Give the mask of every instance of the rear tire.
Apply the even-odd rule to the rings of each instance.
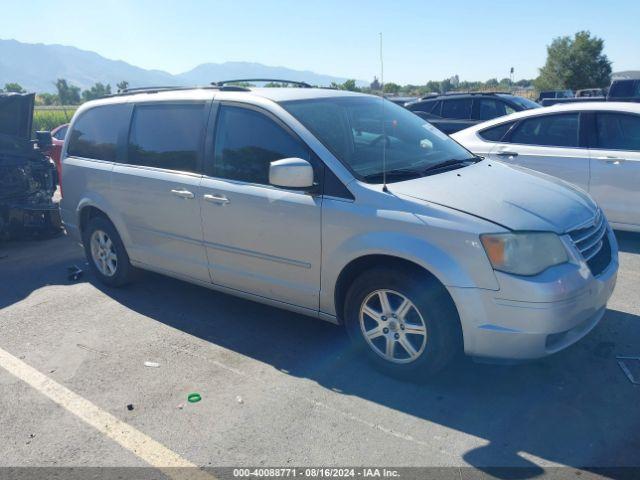
[[[91,270],[103,284],[113,287],[119,287],[131,282],[136,271],[131,265],[127,252],[117,231],[113,224],[105,216],[97,216],[90,219],[83,233],[83,241],[86,257]]]
[[[346,294],[344,317],[348,332],[357,349],[363,352],[375,366],[387,374],[407,380],[418,381],[427,379],[445,368],[461,349],[462,341],[460,323],[456,308],[446,290],[438,281],[417,269],[403,269],[381,266],[366,271],[356,278]]]

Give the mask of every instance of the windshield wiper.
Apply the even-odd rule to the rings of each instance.
[[[387,171],[384,175],[383,172],[378,172],[367,175],[363,177],[365,181],[369,182],[373,182],[377,180],[381,182],[384,180],[385,175],[387,180],[399,180],[404,179],[417,178],[422,176],[422,172],[417,170],[407,169],[393,169]]]
[[[462,159],[452,159],[437,163],[428,167],[422,171],[422,175],[426,175],[434,173],[438,171],[449,169],[460,168],[470,163],[477,163],[483,159],[480,157],[475,156],[470,158]]]

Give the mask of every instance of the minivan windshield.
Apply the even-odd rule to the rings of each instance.
[[[361,180],[370,183],[382,183],[383,155],[388,183],[438,173],[448,168],[458,168],[478,159],[446,135],[410,111],[389,101],[370,96],[355,96],[285,101],[280,104],[310,131],[345,165]]]

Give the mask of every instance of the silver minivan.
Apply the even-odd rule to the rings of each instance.
[[[378,97],[342,91],[311,88],[253,88],[216,86],[190,89],[152,89],[130,92],[83,104],[75,114],[64,146],[61,212],[68,233],[81,241],[94,274],[108,286],[121,286],[130,281],[135,269],[151,270],[214,289],[345,325],[356,346],[387,372],[410,378],[426,377],[444,367],[459,350],[477,358],[514,360],[538,358],[561,350],[587,334],[603,316],[616,280],[618,257],[616,239],[600,209],[585,192],[552,177],[477,157],[411,112]]]

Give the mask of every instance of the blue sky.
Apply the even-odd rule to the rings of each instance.
[[[332,0],[314,1],[245,0],[239,1],[169,0],[103,0],[94,3],[86,0],[26,1],[0,0],[0,38],[36,43],[57,43],[94,51],[109,58],[123,60],[138,66],[180,73],[204,62],[251,61],[345,77],[369,80],[379,73],[378,31],[384,34],[385,80],[401,83],[421,83],[458,74],[461,79],[476,80],[507,76],[512,65],[518,79],[535,77],[546,56],[546,47],[554,37],[572,34],[583,28],[605,39],[605,52],[613,62],[614,71],[640,68],[640,0],[630,0],[538,0],[534,2],[491,0],[431,1],[427,0],[387,1]]]

